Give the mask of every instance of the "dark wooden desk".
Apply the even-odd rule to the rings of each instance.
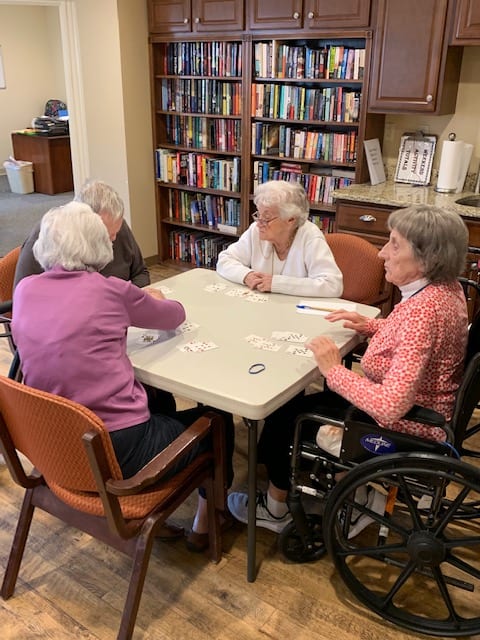
[[[69,136],[56,136],[28,135],[17,133],[12,133],[12,143],[14,157],[19,160],[29,161],[33,163],[35,191],[51,195],[64,192],[73,191],[73,181],[70,142]]]

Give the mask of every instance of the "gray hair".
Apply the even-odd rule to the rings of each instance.
[[[118,193],[108,184],[99,180],[89,180],[84,183],[79,192],[75,197],[75,200],[89,205],[96,214],[107,213],[111,216],[113,220],[117,220],[123,218],[124,212],[124,204]]]
[[[33,253],[36,259],[45,271],[49,270],[58,265],[68,271],[101,271],[107,264],[113,260],[113,249],[108,232],[102,220],[87,204],[72,201],[62,206],[50,209],[42,218],[39,235],[33,246]]]
[[[396,229],[411,245],[415,256],[424,266],[424,276],[431,282],[452,282],[465,270],[468,241],[468,230],[460,215],[451,210],[425,205],[417,205],[393,211],[388,218],[388,226],[390,230]]]
[[[300,183],[281,180],[272,180],[261,184],[255,189],[253,201],[256,207],[260,206],[267,207],[274,207],[278,212],[280,218],[287,219],[293,217],[297,219],[297,227],[303,225],[308,218],[309,212],[309,205],[306,193],[304,188]]]

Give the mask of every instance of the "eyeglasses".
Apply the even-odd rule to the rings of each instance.
[[[252,216],[253,220],[257,222],[260,226],[267,226],[272,222],[277,219],[278,219],[279,216],[274,217],[269,219],[265,219],[260,217],[258,212],[256,212],[252,214]]]

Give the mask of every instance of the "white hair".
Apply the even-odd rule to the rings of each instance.
[[[33,253],[36,259],[45,271],[49,270],[58,265],[68,271],[101,271],[107,264],[113,260],[113,249],[108,232],[102,220],[87,204],[72,201],[64,205],[50,210],[42,218],[39,235],[33,247]]]
[[[106,213],[111,216],[112,220],[118,220],[124,217],[124,205],[123,201],[117,192],[111,186],[104,182],[99,180],[89,180],[84,183],[79,192],[76,196],[74,200],[88,204],[94,212],[99,214]]]
[[[276,209],[280,217],[284,219],[292,218],[296,218],[298,227],[304,224],[308,218],[309,212],[309,204],[304,187],[299,182],[292,182],[281,180],[272,180],[261,184],[255,189],[253,201],[256,207],[262,206]]]

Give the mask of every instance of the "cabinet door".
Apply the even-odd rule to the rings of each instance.
[[[191,4],[190,0],[149,0],[148,5],[148,20],[150,33],[169,33],[190,32],[192,27],[191,22]]]
[[[447,81],[453,84],[445,87],[445,103],[441,104],[440,95],[446,63],[446,44],[444,35],[447,21],[448,0],[385,0],[378,4],[378,12],[376,24],[369,106],[371,110],[382,112],[413,112],[454,113],[456,96],[454,71],[451,80],[449,69]],[[461,56],[461,50],[452,50],[452,55]],[[458,58],[457,83],[460,69]],[[450,89],[455,93],[452,97]]]
[[[244,2],[241,0],[193,0],[192,5],[192,14],[193,30],[199,32],[210,32],[243,30],[244,26]]]
[[[251,0],[247,3],[249,8],[248,25],[249,29],[270,29],[297,28],[303,26],[302,5],[302,0]]]
[[[455,23],[452,40],[451,44],[460,45],[480,45],[480,0],[459,0],[457,4]]]
[[[370,24],[370,0],[337,0],[335,3],[330,0],[305,0],[304,7],[304,23],[307,28],[314,29],[359,27],[368,27]]]

